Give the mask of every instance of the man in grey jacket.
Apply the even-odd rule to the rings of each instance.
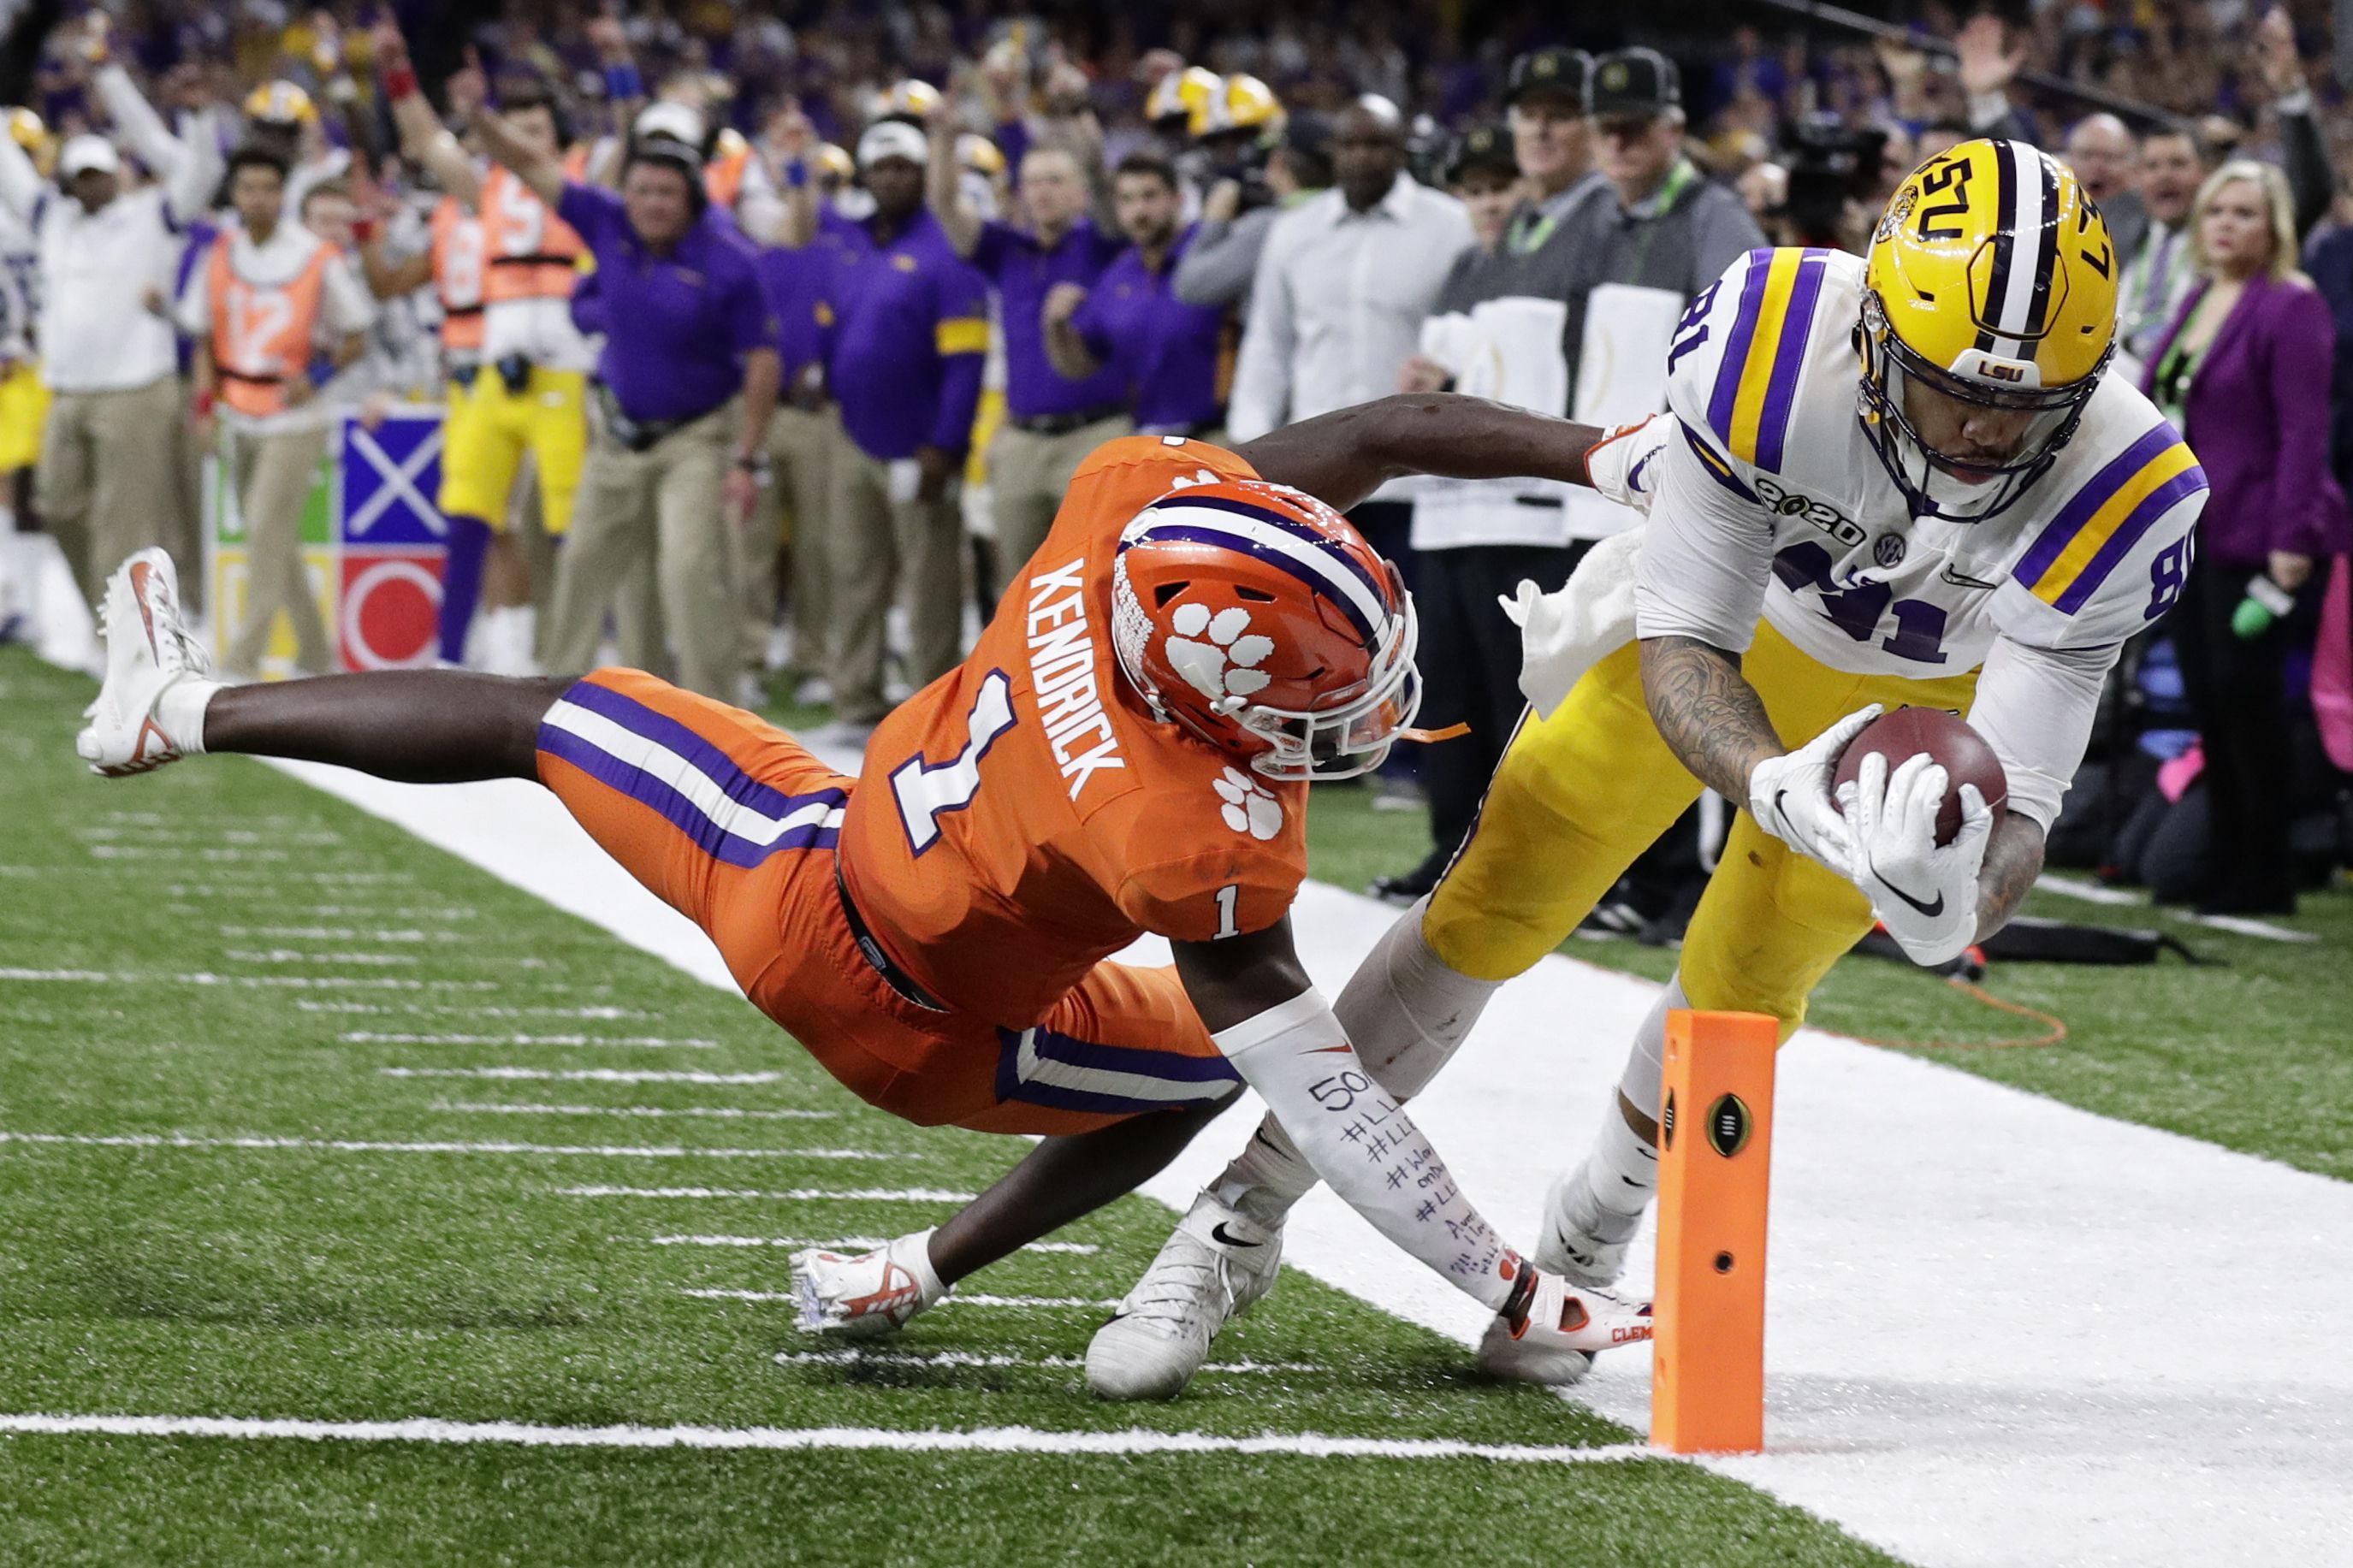
[[[1275,200],[1245,212],[1240,209],[1244,191],[1240,180],[1220,180],[1207,194],[1195,236],[1172,278],[1172,290],[1182,302],[1200,306],[1232,305],[1246,311],[1259,258],[1276,217],[1328,189],[1334,178],[1327,151],[1328,127],[1321,116],[1303,111],[1291,117],[1282,142],[1269,156],[1264,178]]]

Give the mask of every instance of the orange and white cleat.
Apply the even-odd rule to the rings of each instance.
[[[105,674],[99,696],[84,711],[89,722],[76,738],[77,752],[95,773],[112,777],[139,773],[202,750],[203,711],[219,685],[204,678],[209,663],[181,619],[175,572],[168,553],[153,546],[132,555],[110,578],[101,612],[101,630],[106,645]]]
[[[795,1253],[789,1262],[799,1309],[797,1326],[803,1332],[836,1338],[867,1338],[893,1331],[949,1294],[928,1261],[929,1229],[897,1239],[871,1252],[851,1256],[812,1247]]]
[[[1477,1352],[1480,1369],[1493,1376],[1562,1386],[1580,1381],[1590,1369],[1594,1353],[1618,1346],[1648,1342],[1652,1338],[1651,1303],[1637,1302],[1605,1290],[1571,1286],[1562,1278],[1522,1264],[1527,1269],[1507,1305],[1489,1325]]]

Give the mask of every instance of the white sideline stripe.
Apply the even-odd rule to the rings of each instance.
[[[717,1049],[720,1043],[707,1038],[655,1037],[601,1037],[580,1034],[547,1035],[517,1034],[502,1035],[347,1031],[337,1037],[346,1043],[583,1047]]]
[[[486,991],[501,988],[497,981],[416,980],[395,977],[353,976],[223,975],[204,972],[179,973],[152,973],[62,969],[0,968],[0,981],[42,982],[47,981],[122,984],[173,984],[209,986],[228,984],[299,989],[365,988],[369,989]]]
[[[1822,1516],[1922,1568],[2212,1568],[2223,1563],[2329,1563],[2343,1558],[2344,1477],[2353,1473],[2353,1359],[2344,1354],[2343,1302],[2353,1295],[2353,1186],[2018,1091],[1969,1073],[1806,1029],[1778,1057],[1767,1454],[1703,1463]],[[1496,994],[1471,1047],[1416,1100],[1416,1117],[1505,1236],[1532,1237],[1558,1162],[1580,1154],[1622,1074],[1627,1041],[1657,996],[1655,985],[1551,956]],[[709,940],[602,856],[547,792],[526,781],[420,789],[311,765],[284,768],[729,993],[738,993]],[[1286,1226],[1286,1258],[1338,1288],[1468,1345],[1487,1316],[1319,1189]],[[1293,921],[1305,969],[1334,995],[1398,911],[1313,881],[1302,888]],[[2182,1259],[2209,1256],[2216,1236],[2231,1237],[2231,1330],[2183,1350]],[[1229,1158],[1261,1109],[1253,1097],[1144,1189],[1180,1213]],[[1647,1424],[1649,1351],[1635,1347],[1603,1357],[1577,1398],[1638,1428]],[[1166,943],[1138,943],[1122,962],[1166,963]],[[2253,1442],[2198,1441],[2218,1429],[2260,1434]],[[820,748],[833,767],[857,759]]]
[[[332,1001],[315,1001],[297,998],[293,1004],[297,1009],[307,1012],[370,1016],[417,1016],[459,1012],[474,1017],[516,1017],[539,1016],[599,1021],[623,1021],[650,1016],[643,1011],[610,1006],[508,1006],[421,1003],[381,1004]]]
[[[911,1157],[859,1150],[802,1150],[629,1145],[543,1145],[520,1142],[403,1142],[254,1136],[211,1137],[179,1134],[79,1135],[0,1131],[0,1143],[103,1147],[147,1147],[181,1149],[279,1150],[355,1152],[467,1153],[639,1158],[892,1160]]]
[[[448,1078],[522,1080],[586,1081],[638,1084],[659,1082],[712,1086],[761,1085],[784,1081],[787,1075],[775,1071],[717,1073],[686,1070],[643,1070],[603,1068],[548,1069],[507,1066],[444,1068],[388,1067],[376,1069],[380,1076],[401,1078]]]
[[[1537,1464],[1623,1463],[1660,1458],[1641,1445],[1622,1444],[1585,1447],[1480,1444],[1443,1439],[1364,1438],[1309,1433],[1236,1436],[1133,1429],[1109,1432],[1054,1431],[1018,1426],[956,1430],[851,1427],[807,1428],[619,1426],[561,1426],[510,1422],[464,1422],[423,1418],[373,1422],[210,1416],[27,1414],[0,1415],[0,1434],[30,1436],[95,1435],[160,1438],[197,1437],[512,1446],[540,1447],[797,1451],[831,1450],[1071,1456],[1231,1454],[1336,1458],[1458,1459]]]
[[[603,1107],[581,1105],[523,1104],[505,1102],[436,1102],[431,1109],[448,1112],[556,1116],[607,1116],[638,1118],[694,1118],[736,1120],[837,1120],[839,1112],[798,1109],[759,1110],[726,1107]]]
[[[924,1354],[848,1350],[777,1352],[773,1359],[780,1365],[873,1366],[915,1368],[1024,1368],[1073,1370],[1084,1367],[1084,1357],[1063,1355],[1033,1356],[949,1351]],[[1267,1363],[1247,1361],[1203,1363],[1198,1372],[1207,1374],[1264,1374],[1330,1373],[1330,1367],[1303,1363]]]
[[[2318,933],[2284,927],[2269,921],[2242,916],[2205,915],[2152,905],[2145,894],[2108,887],[2071,878],[2047,874],[2037,877],[2036,889],[2102,905],[2138,907],[2151,913],[2200,926],[2259,939],[2301,944],[2319,942]]]
[[[826,1250],[850,1248],[871,1249],[889,1245],[892,1237],[841,1237],[829,1238],[771,1237],[728,1235],[696,1235],[676,1234],[647,1237],[651,1245],[749,1248],[770,1247],[814,1247]],[[1101,1250],[1097,1245],[1058,1242],[1037,1242],[1024,1245],[1019,1250],[1031,1253],[1094,1256]],[[613,1237],[617,1242],[633,1238]]]
[[[1057,1297],[951,1294],[935,1303],[932,1310],[955,1306],[1008,1309],[1112,1309],[1120,1304],[1117,1299]],[[739,1289],[681,1289],[681,1295],[697,1299],[798,1305],[798,1293]]]
[[[649,1188],[611,1185],[588,1185],[557,1189],[558,1195],[579,1197],[637,1197],[664,1199],[730,1199],[776,1201],[806,1201],[827,1200],[891,1202],[967,1202],[978,1195],[973,1193],[934,1188],[863,1188],[850,1189],[797,1188],[775,1191],[689,1187]]]
[[[717,829],[765,848],[796,829],[807,826],[839,826],[844,809],[821,800],[797,808],[782,817],[772,817],[728,795],[720,784],[681,754],[606,717],[565,700],[558,700],[543,718],[543,724],[572,734],[607,754],[669,785]]]

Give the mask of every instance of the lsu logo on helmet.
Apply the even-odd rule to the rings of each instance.
[[[1968,521],[1992,516],[2017,500],[2052,463],[2073,432],[2114,352],[2117,259],[2105,221],[2067,169],[2024,142],[1979,140],[1961,143],[1917,168],[1896,191],[1875,231],[1866,264],[1862,340],[1863,419],[1882,462],[1919,513]],[[1955,458],[1923,440],[1906,393],[1915,385],[2000,416],[1989,422],[2019,436],[2000,458]]]

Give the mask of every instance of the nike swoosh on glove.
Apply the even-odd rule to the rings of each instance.
[[[1851,824],[1831,799],[1831,785],[1840,756],[1859,733],[1882,713],[1882,705],[1871,704],[1845,717],[1799,749],[1756,763],[1749,777],[1747,808],[1757,824],[1795,849],[1845,879],[1853,879]]]
[[[1939,965],[1959,955],[1975,938],[1979,894],[1978,879],[1994,817],[1974,784],[1960,785],[1962,825],[1952,844],[1940,847],[1935,841],[1936,819],[1950,781],[1946,769],[1926,753],[1915,753],[1890,771],[1883,752],[1865,755],[1855,780],[1841,788],[1840,799],[1852,831],[1855,865],[1852,879],[1870,900],[1881,922],[1910,958],[1923,965]]]

